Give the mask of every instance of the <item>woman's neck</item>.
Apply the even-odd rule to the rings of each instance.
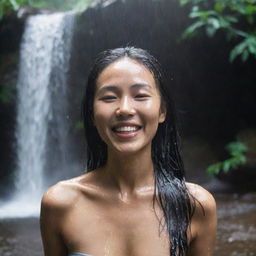
[[[108,158],[107,163],[102,170],[105,174],[109,184],[120,193],[120,195],[122,198],[135,196],[139,194],[143,194],[153,190],[154,186],[154,169],[152,160],[151,155],[151,150],[145,150],[143,151],[137,152],[134,154],[124,154],[113,152],[108,152]]]

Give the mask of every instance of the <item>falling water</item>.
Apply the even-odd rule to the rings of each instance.
[[[59,169],[65,166],[67,147],[68,143],[67,138],[68,128],[66,119],[67,117],[67,74],[69,66],[70,52],[74,19],[73,13],[54,13],[56,14],[38,15],[29,17],[26,23],[25,30],[21,46],[21,51],[17,89],[18,94],[17,113],[17,128],[16,132],[17,146],[17,166],[16,191],[12,201],[0,208],[0,217],[13,217],[37,215],[39,211],[40,199],[44,190],[50,182],[49,179],[44,181],[44,176],[53,176],[53,170],[49,170],[49,165]]]

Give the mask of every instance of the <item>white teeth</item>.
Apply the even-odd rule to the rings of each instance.
[[[138,130],[140,128],[133,126],[122,126],[124,127],[119,127],[115,129],[116,131],[121,132],[130,132]]]

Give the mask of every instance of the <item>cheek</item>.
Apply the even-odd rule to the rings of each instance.
[[[159,100],[154,100],[156,101],[149,101],[146,103],[145,103],[143,107],[145,112],[149,114],[150,117],[151,115],[151,118],[158,118],[160,114],[160,111],[161,105]]]
[[[94,116],[94,125],[101,139],[106,143],[106,127],[105,129],[106,125],[105,127],[104,122],[100,116],[95,113]]]
[[[106,126],[106,115],[103,114],[105,113],[95,111],[94,114],[94,125],[95,125],[97,129],[101,129]]]
[[[153,113],[154,111],[154,113],[160,110],[160,100],[158,98],[154,98],[154,97],[150,100],[142,102],[138,102],[136,108],[139,109],[143,109],[145,111],[149,111]]]
[[[144,116],[145,120],[144,121],[149,124],[148,129],[153,130],[151,131],[156,131],[158,127],[159,123],[160,113],[160,102],[148,102],[148,103],[144,105]]]
[[[95,125],[98,123],[104,122],[108,115],[108,112],[106,107],[104,107],[99,103],[94,103],[93,108],[93,117]]]
[[[111,114],[109,110],[108,112],[108,108],[103,108],[95,104],[94,107],[94,112],[93,116],[94,124],[100,136],[104,141],[106,136],[105,134],[109,124],[109,120],[111,119]]]

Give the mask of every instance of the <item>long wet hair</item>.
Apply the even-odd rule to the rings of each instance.
[[[85,94],[83,101],[83,113],[85,134],[87,145],[87,171],[91,171],[105,165],[107,161],[107,146],[100,137],[93,123],[93,104],[97,79],[105,67],[122,58],[127,57],[145,66],[153,75],[160,92],[162,107],[164,104],[166,111],[166,117],[164,122],[159,124],[156,134],[152,142],[152,159],[154,167],[155,188],[154,192],[153,203],[157,202],[160,206],[163,212],[163,218],[159,218],[160,232],[164,230],[168,233],[170,244],[170,256],[185,256],[188,249],[188,240],[187,233],[195,207],[185,183],[183,163],[180,154],[174,107],[169,84],[167,84],[165,76],[158,61],[150,54],[145,50],[132,47],[126,47],[124,48],[118,48],[104,51],[99,54],[89,74]]]

